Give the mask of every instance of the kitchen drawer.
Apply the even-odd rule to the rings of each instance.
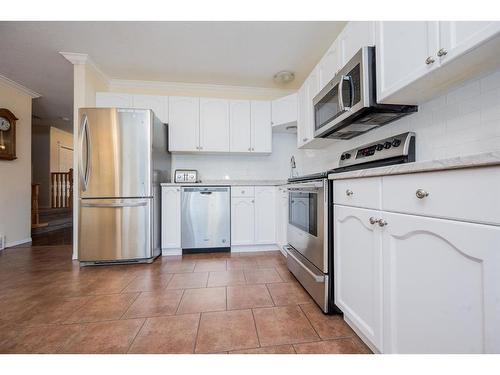
[[[383,210],[404,213],[416,214],[424,216],[445,218],[471,222],[475,222],[500,225],[500,166],[475,168],[390,176],[383,177],[383,192],[382,196]]]
[[[334,180],[333,187],[334,185],[334,204],[366,208],[377,209],[381,208],[381,177],[371,177],[369,178],[363,178],[339,180]]]
[[[255,195],[255,187],[253,186],[232,186],[231,189],[231,196],[234,197],[254,197]]]

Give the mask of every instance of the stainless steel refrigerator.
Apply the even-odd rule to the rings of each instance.
[[[78,161],[79,187],[78,258],[82,265],[109,263],[150,262],[161,253],[160,234],[160,182],[169,182],[171,174],[171,158],[168,152],[167,125],[162,123],[151,110],[110,108],[84,108],[79,110],[79,157]]]

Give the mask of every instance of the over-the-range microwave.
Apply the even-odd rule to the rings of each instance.
[[[375,47],[362,47],[353,57],[320,92],[313,100],[314,112],[314,137],[319,138],[350,139],[373,129],[389,123],[409,114],[416,112],[419,108],[415,105],[404,105],[378,104],[376,100],[376,70]]]

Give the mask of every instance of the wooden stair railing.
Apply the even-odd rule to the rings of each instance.
[[[39,212],[39,190],[40,184],[33,184],[32,182],[32,191],[31,195],[32,197],[31,212],[31,216],[32,228],[37,228],[44,227],[48,225],[48,223],[40,223]]]
[[[51,208],[72,208],[73,198],[73,169],[70,169],[69,172],[51,172]]]

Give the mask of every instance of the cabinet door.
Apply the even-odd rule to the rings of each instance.
[[[283,246],[287,244],[287,236],[288,214],[288,192],[286,187],[278,187],[276,193],[276,210],[277,214],[276,223],[276,241],[278,245]]]
[[[272,101],[272,125],[275,126],[295,122],[297,121],[297,94],[295,93]]]
[[[229,105],[230,117],[230,152],[251,152],[251,124],[250,105],[250,101],[244,100],[232,100]]]
[[[231,245],[250,245],[255,243],[255,203],[254,198],[236,197],[231,197]]]
[[[169,97],[169,151],[198,151],[199,147],[199,98],[193,97]]]
[[[307,92],[306,81],[301,87],[297,93],[298,97],[298,109],[297,132],[297,147],[301,147],[303,145],[307,142],[307,136],[306,113],[306,107],[307,105],[306,90]]]
[[[161,224],[161,245],[162,249],[181,248],[181,193],[179,187],[162,187],[162,192]]]
[[[251,147],[253,152],[270,153],[272,152],[272,137],[271,114],[271,103],[268,101],[251,101],[251,128],[252,136],[251,134],[252,143]]]
[[[109,108],[107,107],[126,108],[133,108],[133,100],[132,95],[126,94],[115,93],[107,92],[96,92],[96,107]]]
[[[384,229],[384,247],[383,252],[385,281],[384,286],[384,350],[389,353],[500,353],[500,283],[497,278],[500,273],[500,227],[400,214],[382,213],[388,224]]]
[[[319,91],[321,91],[326,85],[335,75],[338,70],[339,70],[340,66],[339,45],[337,38],[323,57],[318,65]]]
[[[343,66],[363,47],[368,46],[373,46],[375,42],[374,21],[351,21],[346,26],[339,37],[340,49],[340,65]]]
[[[439,62],[436,53],[438,49],[438,22],[429,22],[425,21],[411,22],[380,21],[376,23],[376,50],[377,100],[382,103],[390,103],[394,94],[398,91],[439,66]]]
[[[200,148],[202,151],[217,152],[228,152],[230,149],[229,145],[230,141],[229,116],[229,100],[219,99],[200,98]]]
[[[382,243],[381,228],[376,224],[370,224],[370,218],[380,218],[380,211],[334,205],[334,271],[336,276],[335,283],[335,303],[342,310],[344,314],[355,326],[378,350],[382,351]]]
[[[500,33],[500,22],[494,21],[444,21],[439,22],[440,40],[439,48],[435,53],[439,52],[441,63],[443,64],[467,52],[479,44]]]
[[[298,130],[298,143],[299,147],[306,144],[312,140],[314,136],[314,119],[313,100],[319,91],[319,79],[318,70],[316,69],[311,72],[304,84],[304,93],[299,92],[300,100],[303,101],[299,113],[301,124],[301,131]]]
[[[164,123],[168,123],[168,96],[144,95],[133,95],[133,107],[138,108],[151,109],[160,120]]]
[[[255,186],[255,243],[262,244],[272,244],[276,243],[276,212],[274,208],[276,207],[275,194],[276,191],[274,186]]]

